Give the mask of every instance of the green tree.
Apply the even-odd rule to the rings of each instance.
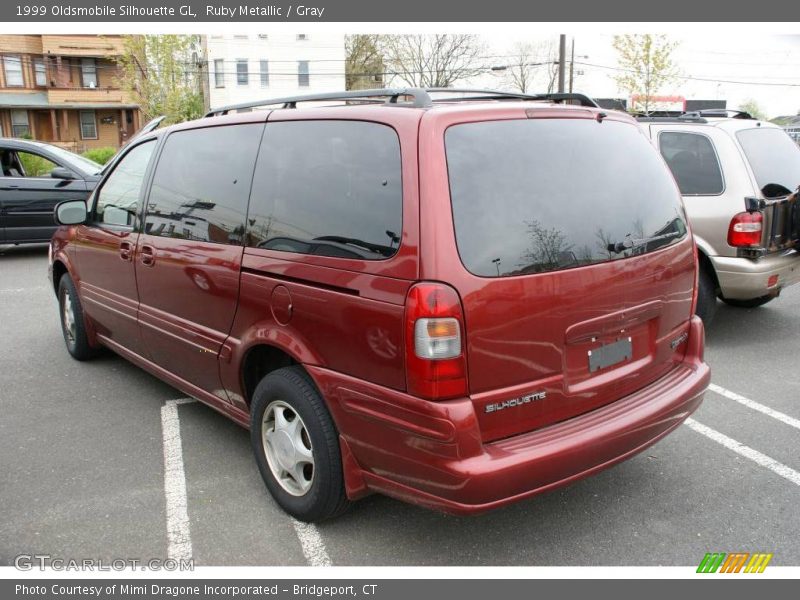
[[[140,105],[145,121],[165,114],[167,124],[199,118],[203,113],[202,81],[200,68],[194,52],[197,45],[197,36],[179,35],[129,35],[124,38],[124,54],[117,59],[120,72],[119,85]]]
[[[740,110],[748,113],[755,118],[759,120],[767,120],[767,115],[757,101],[753,99],[749,99],[744,102],[740,104],[739,109]]]
[[[621,72],[614,77],[620,89],[638,100],[631,108],[646,113],[651,110],[652,100],[664,86],[674,80],[678,75],[678,69],[671,56],[678,44],[671,41],[664,35],[641,34],[614,35],[613,46],[618,54],[618,62]]]
[[[378,87],[383,87],[383,79],[384,66],[383,57],[379,48],[379,36],[374,34],[359,34],[345,36],[345,47],[346,61],[345,65],[346,89],[350,90],[367,89]]]

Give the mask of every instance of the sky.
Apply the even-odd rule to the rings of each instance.
[[[673,56],[682,77],[660,91],[659,95],[682,96],[688,99],[727,100],[727,107],[735,109],[748,100],[755,100],[769,118],[786,115],[794,115],[800,113],[800,35],[745,35],[730,32],[725,34],[715,35],[707,33],[683,36],[672,33],[667,37],[679,44]],[[590,33],[582,32],[575,35],[575,71],[574,90],[595,97],[626,97],[625,93],[619,90],[613,78],[617,65],[617,52],[612,48],[613,33]],[[551,36],[536,34],[529,37],[493,35],[483,37],[487,45],[486,53],[491,62],[503,62],[505,56],[514,55],[514,45],[520,42],[553,43],[557,49],[557,35]],[[502,88],[508,85],[502,72],[495,72],[472,81],[477,85]],[[541,75],[536,84],[545,85],[544,69],[540,68]],[[568,57],[572,37],[567,30]]]

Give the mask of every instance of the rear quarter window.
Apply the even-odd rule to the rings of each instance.
[[[722,173],[717,155],[712,142],[708,137],[702,134],[683,132],[672,132],[664,131],[659,134],[658,140],[661,153],[670,168],[683,195],[720,195],[724,190],[724,185]]]
[[[636,126],[611,120],[577,119],[528,119],[461,124],[448,128],[445,138],[452,207],[458,250],[463,264],[471,273],[486,277],[513,276],[572,268],[643,254],[676,242],[687,233],[680,196],[666,166],[654,148]]]
[[[255,172],[248,216],[247,245],[264,249],[363,260],[383,260],[397,253],[402,234],[402,201],[401,156],[399,140],[394,130],[386,125],[368,122],[333,121],[298,121],[269,123],[266,127]]]

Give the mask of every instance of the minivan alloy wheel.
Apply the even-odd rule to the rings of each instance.
[[[64,330],[69,344],[74,344],[76,333],[76,324],[73,303],[69,290],[64,290],[63,301],[62,315],[64,326]]]
[[[276,480],[285,491],[294,496],[304,496],[308,491],[314,482],[314,457],[309,434],[301,417],[289,404],[281,400],[274,400],[266,409],[263,416],[262,437],[264,452],[271,471]]]

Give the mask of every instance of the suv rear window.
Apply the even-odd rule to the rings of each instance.
[[[451,196],[458,250],[465,267],[474,274],[487,277],[510,276],[572,268],[642,254],[673,243],[685,236],[687,230],[679,194],[668,170],[656,151],[636,126],[609,120],[602,122],[592,119],[533,119],[473,123],[451,126],[446,133],[446,148]]]
[[[751,166],[759,188],[768,196],[785,195],[778,193],[767,193],[764,189],[771,185],[785,187],[785,194],[794,191],[800,184],[800,149],[784,130],[764,127],[742,130],[737,133],[737,137]]]

